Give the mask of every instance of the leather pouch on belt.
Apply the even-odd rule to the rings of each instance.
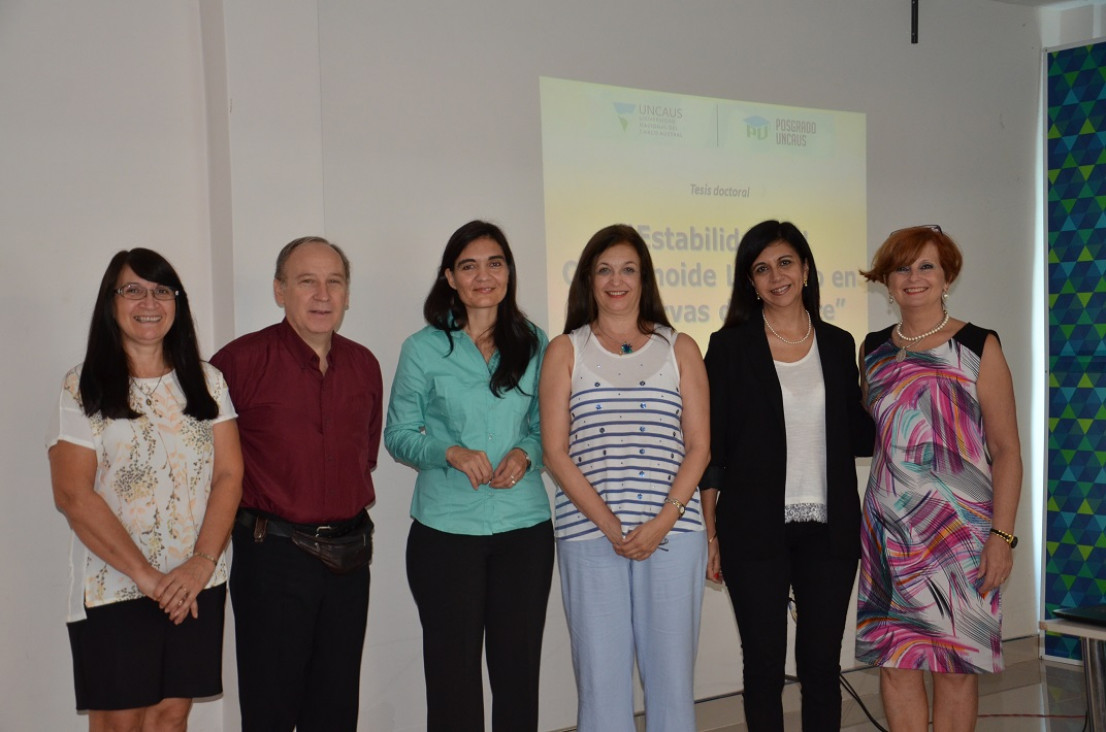
[[[373,524],[366,514],[364,524],[347,534],[337,537],[321,537],[297,530],[293,532],[291,539],[294,545],[322,562],[327,569],[336,574],[343,574],[368,566],[372,557],[372,538]]]

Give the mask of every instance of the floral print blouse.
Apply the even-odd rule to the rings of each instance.
[[[186,400],[173,372],[159,378],[132,378],[130,394],[131,407],[142,415],[135,419],[112,419],[85,415],[79,400],[80,364],[66,374],[47,437],[47,448],[61,440],[94,450],[98,459],[94,488],[113,511],[152,566],[165,573],[190,558],[200,531],[211,487],[214,453],[213,424],[237,417],[221,372],[206,362],[203,367],[208,390],[219,406],[219,415],[213,420],[197,420],[183,413]],[[73,533],[70,548],[70,582],[68,622],[84,619],[86,608],[139,598],[143,595],[133,581],[87,549]],[[208,587],[226,582],[228,573],[225,555],[221,555]]]

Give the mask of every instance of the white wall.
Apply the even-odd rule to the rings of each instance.
[[[1043,9],[1041,13],[1041,34],[1042,42],[1046,50],[1053,50],[1064,47],[1101,40],[1106,33],[1106,4],[1101,0],[1094,0],[1094,2],[1073,2],[1056,7]]]
[[[1037,132],[1041,37],[1036,10],[981,0],[929,0],[922,8],[920,44],[909,44],[909,4],[872,0],[756,0],[679,3],[632,0],[471,0],[465,3],[212,0],[160,4],[104,0],[92,6],[58,0],[2,0],[0,12],[0,225],[5,232],[4,335],[20,347],[1,367],[8,387],[0,441],[9,508],[0,520],[0,678],[0,729],[82,729],[85,721],[71,712],[70,664],[63,624],[66,529],[51,503],[41,437],[45,416],[65,370],[81,358],[93,292],[107,259],[115,249],[143,244],[161,250],[179,268],[193,300],[204,350],[280,318],[269,288],[275,251],[294,236],[322,232],[347,248],[354,265],[352,306],[342,332],[370,346],[381,360],[389,387],[400,343],[414,328],[442,246],[453,228],[475,216],[503,224],[520,260],[523,305],[539,323],[545,316],[538,75],[544,75],[699,95],[865,112],[869,127],[869,252],[892,229],[916,223],[940,223],[962,243],[968,261],[951,299],[954,314],[999,330],[1014,373],[1024,442],[1041,418],[1032,414],[1033,384],[1042,378],[1030,328],[1039,242]],[[362,730],[413,730],[423,726],[418,623],[406,584],[402,558],[413,473],[383,455],[377,473],[377,549],[362,690]],[[739,654],[726,598],[713,590],[707,598],[698,689],[705,696],[739,686]],[[572,724],[574,693],[562,614],[556,590],[550,608],[543,680],[543,730]],[[1027,541],[1006,597],[1006,636],[1036,633],[1036,548]],[[230,661],[226,699],[196,708],[193,730],[238,729]],[[1029,504],[1040,501],[1040,471],[1026,447],[1027,479],[1018,532],[1032,539]],[[872,292],[871,327],[892,321],[882,293]]]
[[[212,318],[200,19],[193,3],[6,1],[0,3],[0,229],[3,233],[2,331],[7,347],[0,374],[6,393],[0,427],[0,471],[4,484],[5,509],[0,516],[0,730],[85,730],[88,723],[73,710],[71,662],[64,625],[67,579],[68,534],[64,520],[53,508],[43,441],[46,416],[66,370],[82,359],[92,305],[106,263],[118,249],[145,246],[161,251],[174,263],[189,291],[205,352],[211,352]],[[196,711],[196,728],[220,729],[221,703]]]

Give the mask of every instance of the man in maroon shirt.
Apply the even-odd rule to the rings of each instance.
[[[283,322],[233,340],[211,359],[226,377],[237,413],[245,467],[242,501],[233,535],[233,562],[230,585],[235,624],[240,702],[243,732],[337,732],[356,730],[361,659],[367,619],[370,575],[368,565],[338,574],[292,542],[293,531],[327,538],[371,533],[367,508],[375,500],[371,472],[376,465],[382,418],[382,381],[378,361],[368,349],[336,334],[348,305],[349,261],[339,248],[318,237],[305,237],[286,244],[277,258],[273,295],[286,314]]]

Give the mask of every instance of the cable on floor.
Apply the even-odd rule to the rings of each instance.
[[[871,713],[862,700],[860,695],[846,678],[844,673],[840,673],[840,680],[841,685],[849,695],[853,698],[870,722],[881,732],[888,732],[888,730],[879,724],[879,723]]]

